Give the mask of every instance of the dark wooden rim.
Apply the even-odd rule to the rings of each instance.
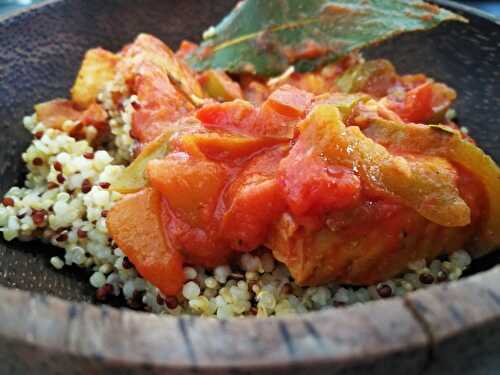
[[[414,365],[422,368],[439,358],[440,343],[459,340],[473,331],[481,332],[491,325],[500,323],[500,266],[454,283],[439,285],[415,292],[403,298],[395,298],[347,307],[278,318],[236,318],[225,321],[196,317],[177,318],[89,304],[69,302],[53,297],[0,287],[0,342],[20,342],[34,346],[39,350],[60,354],[73,355],[111,363],[125,363],[133,366],[146,365],[164,368],[189,369],[193,367],[207,369],[288,367],[292,364],[333,364],[341,366],[374,362],[380,358],[399,360],[411,357]]]
[[[34,349],[63,356],[76,356],[112,365],[143,366],[182,370],[197,368],[216,370],[236,368],[251,369],[288,368],[292,365],[334,365],[342,368],[374,363],[383,358],[401,366],[409,362],[418,372],[446,358],[449,353],[460,350],[460,339],[472,333],[481,334],[500,324],[500,265],[490,270],[454,283],[438,285],[406,296],[338,309],[332,309],[301,315],[266,319],[250,318],[221,321],[206,318],[160,316],[104,306],[71,302],[52,297],[0,286],[0,345],[8,354],[12,348]],[[498,24],[498,20],[456,3],[440,0],[435,2],[449,7],[476,14]],[[37,8],[65,0],[50,0],[0,19],[5,22]],[[448,349],[441,349],[443,342]]]

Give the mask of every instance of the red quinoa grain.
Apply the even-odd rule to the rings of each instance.
[[[35,157],[32,161],[33,165],[38,166],[40,166],[44,164],[44,163],[43,159],[39,157]]]
[[[14,206],[15,203],[13,199],[9,197],[4,197],[2,201],[2,204],[5,206]]]
[[[110,284],[106,284],[96,290],[96,299],[99,301],[103,301],[107,300],[109,296],[113,293],[113,286]]]
[[[46,218],[47,212],[44,210],[33,210],[32,215],[32,219],[35,225],[39,227],[39,226],[43,226],[44,223]]]
[[[88,179],[84,179],[81,186],[81,190],[83,193],[87,193],[91,191],[92,187],[92,184],[90,180]]]
[[[53,164],[53,166],[56,171],[61,172],[63,168],[62,164],[58,161],[55,161]]]
[[[176,297],[172,297],[168,296],[165,299],[165,303],[168,308],[170,309],[174,309],[178,306],[178,302]]]
[[[77,230],[77,234],[78,238],[83,239],[87,238],[87,231],[84,230],[80,228]]]

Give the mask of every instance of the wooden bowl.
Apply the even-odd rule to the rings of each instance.
[[[0,372],[7,374],[33,373],[102,374],[112,371],[117,374],[160,373],[180,374],[195,373],[271,373],[392,374],[494,373],[500,370],[500,268],[496,266],[499,256],[493,255],[474,263],[471,276],[458,282],[436,286],[399,298],[283,318],[218,320],[188,317],[175,318],[92,304],[93,290],[88,284],[88,274],[80,270],[55,271],[48,262],[55,249],[37,243],[9,242],[0,243],[0,329]],[[182,38],[196,39],[205,28],[219,20],[233,6],[233,1],[60,0],[50,1],[0,20],[0,141],[0,194],[22,180],[25,172],[20,156],[31,138],[20,124],[23,115],[31,113],[33,104],[58,96],[66,96],[85,50],[98,45],[115,51],[141,31],[153,33],[175,47]],[[367,51],[368,57],[381,56],[390,58],[401,72],[423,72],[456,88],[460,96],[456,106],[461,124],[466,125],[479,144],[499,162],[500,157],[499,126],[500,111],[500,23],[493,18],[451,2],[439,1],[440,4],[467,16],[471,24],[446,24],[433,31],[406,35]]]

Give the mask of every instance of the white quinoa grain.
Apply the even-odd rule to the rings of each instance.
[[[456,252],[455,252],[450,256],[450,260],[452,264],[461,268],[468,267],[471,263],[471,258],[469,254],[465,251],[464,250],[460,250]]]
[[[198,275],[197,270],[192,267],[184,267],[184,274],[187,280],[195,280]]]
[[[217,308],[217,312],[216,315],[218,319],[227,319],[234,316],[234,312],[231,306],[226,305],[222,305]]]
[[[99,272],[95,272],[91,275],[90,279],[90,283],[93,287],[98,288],[102,287],[106,282],[106,278],[103,273]]]
[[[63,268],[64,264],[63,260],[57,256],[54,256],[50,258],[50,262],[53,267],[59,270]]]
[[[214,289],[218,287],[218,283],[216,279],[213,277],[207,277],[205,280],[205,285],[207,288]]]
[[[192,281],[190,281],[183,285],[182,294],[187,300],[191,300],[199,296],[200,294],[200,288],[198,284]]]
[[[231,273],[231,268],[228,266],[219,266],[214,269],[214,276],[217,281],[222,284],[226,282],[228,277]]]
[[[262,255],[260,259],[261,261],[262,267],[264,271],[265,272],[270,273],[274,270],[275,266],[275,262],[273,257],[270,253],[266,253]]]
[[[260,271],[262,267],[260,258],[251,254],[247,253],[244,253],[241,258],[241,265],[243,270],[253,272]]]

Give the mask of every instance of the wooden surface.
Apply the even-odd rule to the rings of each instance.
[[[498,349],[500,341],[500,267],[447,286],[442,285],[409,295],[406,299],[394,299],[280,319],[236,319],[223,322],[199,318],[173,318],[90,304],[91,293],[85,272],[57,272],[50,267],[47,254],[51,249],[32,244],[0,242],[0,290],[0,374],[141,374],[146,373],[169,374],[210,373],[239,374],[319,373],[340,374],[496,374],[495,368],[500,368]],[[0,193],[21,179],[24,172],[19,156],[30,140],[18,123],[22,116],[30,112],[34,103],[66,94],[85,49],[98,45],[115,50],[142,31],[154,33],[175,47],[183,37],[193,38],[227,11],[233,1],[185,0],[181,1],[129,0],[58,0],[30,12],[0,21],[0,101]],[[407,35],[368,51],[369,56],[389,57],[402,72],[424,72],[453,86],[459,92],[458,111],[460,118],[480,144],[498,161],[500,157],[498,122],[500,115],[500,41],[499,24],[472,15],[469,26],[451,24],[427,33]],[[47,297],[47,293],[63,298]]]

